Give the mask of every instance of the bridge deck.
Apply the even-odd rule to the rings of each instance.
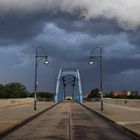
[[[32,121],[21,127],[15,131],[3,138],[3,140],[20,140],[24,139],[29,140],[33,139],[34,140],[52,140],[93,140],[104,140],[102,139],[111,140],[131,140],[134,138],[126,132],[120,129],[92,112],[91,112],[79,104],[74,102],[63,102],[59,104]]]

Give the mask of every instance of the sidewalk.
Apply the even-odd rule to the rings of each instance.
[[[8,129],[19,123],[24,120],[36,114],[53,105],[54,105],[54,102],[37,102],[37,109],[35,112],[33,109],[33,103],[32,103],[21,105],[5,107],[1,107],[0,110],[0,134],[7,129]]]
[[[120,124],[137,133],[140,134],[140,108],[136,108],[127,106],[116,105],[114,104],[104,103],[104,110],[102,111],[100,110],[101,106],[100,102],[84,102],[84,106],[85,105],[90,108],[101,114],[110,119],[114,121],[119,124]]]

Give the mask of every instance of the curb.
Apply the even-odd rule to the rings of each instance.
[[[31,121],[41,115],[47,111],[51,109],[60,103],[60,102],[57,103],[45,109],[30,117],[25,119],[18,123],[6,129],[1,132],[0,133],[0,139],[4,137],[17,129]]]
[[[101,117],[115,125],[130,133],[132,135],[139,139],[140,139],[140,134],[137,133],[131,130],[124,126],[117,123],[113,120],[102,114],[101,114],[98,112],[94,110],[83,104],[79,103],[80,104],[84,107],[90,111],[95,113],[99,115]]]

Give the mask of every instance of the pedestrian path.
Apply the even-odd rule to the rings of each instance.
[[[53,102],[37,102],[37,109],[35,112],[33,109],[33,101],[32,103],[23,105],[13,106],[4,107],[0,108],[0,133],[1,133],[7,129],[8,129],[19,123],[24,120],[34,115],[51,106],[55,103]]]
[[[90,108],[110,119],[116,122],[117,123],[122,125],[139,134],[140,134],[140,108],[136,108],[127,106],[123,106],[115,104],[104,103],[104,110],[102,111],[100,110],[101,106],[100,102],[85,102],[84,104]]]

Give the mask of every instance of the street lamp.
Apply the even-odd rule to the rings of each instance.
[[[48,56],[46,55],[39,55],[38,53],[38,49],[42,49],[45,53],[47,51],[43,48],[39,46],[37,46],[36,49],[35,62],[35,77],[34,90],[34,110],[37,110],[37,104],[36,106],[37,102],[37,98],[36,95],[38,84],[37,78],[38,66],[39,62],[44,58],[45,59],[44,64],[48,64]]]
[[[94,60],[93,62],[94,59],[99,59],[100,61],[100,93],[99,91],[101,98],[101,112],[103,109],[103,85],[102,87],[103,83],[102,85],[103,81],[102,83],[103,79],[102,81],[103,77],[103,73],[102,75],[103,71],[102,73],[103,69],[102,71],[103,67],[102,60],[103,57],[102,56],[102,47],[97,47],[93,49],[92,49],[90,53],[89,62],[90,65],[94,64]],[[100,54],[97,56],[93,56],[93,51],[97,50],[95,49],[99,49],[100,50]]]

